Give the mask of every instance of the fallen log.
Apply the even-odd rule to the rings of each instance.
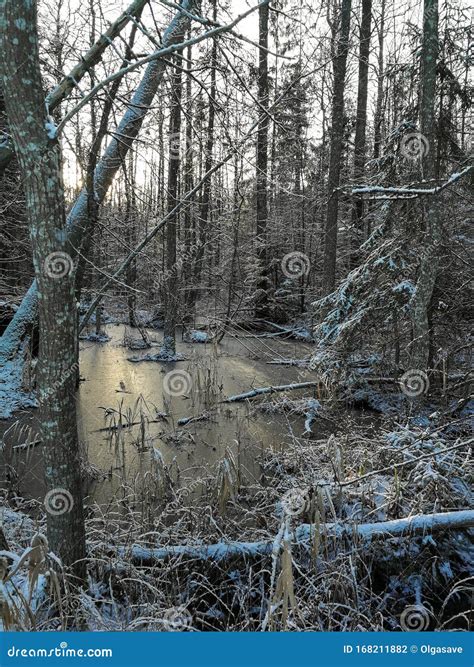
[[[206,411],[196,416],[185,417],[178,419],[177,425],[183,426],[198,422],[204,421],[208,421],[211,417],[211,411]]]
[[[220,403],[229,403],[246,400],[257,396],[274,393],[319,386],[321,381],[317,380],[315,381],[310,381],[285,385],[263,387],[254,389],[244,393],[225,398]]]
[[[462,510],[450,512],[415,516],[385,522],[361,524],[335,523],[320,524],[319,532],[327,537],[357,539],[369,542],[374,539],[387,539],[425,535],[446,530],[463,530],[474,527],[474,510]],[[109,546],[108,549],[120,556],[135,563],[152,565],[158,562],[175,557],[180,557],[204,560],[222,561],[237,557],[241,558],[272,555],[275,543],[274,539],[255,542],[222,542],[206,545],[187,545],[152,548],[135,545],[124,547]],[[295,529],[290,538],[297,545],[309,544],[318,528],[313,524],[302,524]]]
[[[108,432],[128,429],[134,426],[142,424],[142,421],[135,421],[133,422],[128,422],[121,424],[114,424],[94,430],[93,432],[97,433],[102,432]],[[166,421],[165,414],[163,417],[156,419],[149,419],[145,420],[146,425],[160,423],[164,420]]]

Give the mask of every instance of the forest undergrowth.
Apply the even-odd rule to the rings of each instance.
[[[144,447],[153,450],[150,474],[124,485],[121,495],[107,506],[90,505],[86,522],[88,539],[87,583],[76,582],[49,550],[46,537],[44,509],[36,502],[7,493],[2,512],[7,551],[2,552],[2,616],[4,628],[27,630],[130,630],[167,631],[244,630],[345,631],[430,629],[466,630],[472,627],[472,529],[458,532],[430,526],[430,516],[472,508],[472,441],[469,418],[464,407],[457,411],[442,401],[414,400],[396,392],[384,392],[384,399],[401,400],[404,410],[391,414],[351,405],[344,399],[316,390],[312,398],[277,394],[252,403],[252,412],[287,415],[287,432],[280,442],[259,454],[260,478],[250,482],[231,447],[209,476],[197,477],[186,486],[177,483],[176,475],[147,437],[148,420],[142,418],[129,427],[134,415],[108,416],[116,446],[122,432],[135,429]],[[399,522],[423,514],[422,525],[401,527],[387,522]],[[385,533],[372,534],[374,525],[388,527]],[[95,474],[85,465],[84,475]]]

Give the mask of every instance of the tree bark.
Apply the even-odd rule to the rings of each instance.
[[[330,160],[328,182],[328,202],[326,219],[323,276],[323,291],[324,295],[333,291],[335,287],[338,226],[338,209],[339,195],[338,191],[340,180],[344,125],[344,95],[347,57],[349,45],[349,41],[351,10],[351,0],[342,0],[340,19],[339,37],[337,41],[336,54],[334,61],[334,78],[332,108]]]
[[[60,146],[44,106],[44,92],[42,88],[36,20],[36,3],[25,0],[4,0],[0,3],[1,65],[7,111],[24,182],[36,280],[38,285],[40,336],[38,376],[40,411],[40,427],[45,465],[47,527],[49,546],[82,579],[85,574],[85,535],[79,447],[76,424],[75,381],[77,318],[74,285],[74,274],[66,230],[65,202],[62,182]]]
[[[368,87],[368,77],[370,46],[371,29],[372,7],[372,0],[362,0],[362,12],[360,32],[359,66],[358,89],[354,151],[354,167],[353,174],[355,183],[363,176],[365,164]],[[356,234],[360,228],[363,212],[364,203],[362,197],[355,201],[352,213],[352,219]]]
[[[204,184],[200,206],[199,219],[199,234],[194,277],[195,287],[198,287],[202,277],[204,260],[208,233],[208,228],[212,179],[210,178]],[[214,36],[211,54],[211,79],[209,95],[209,104],[207,134],[205,150],[204,173],[207,173],[212,167],[213,160],[214,140],[215,111],[217,87],[216,82],[217,52],[217,40]],[[215,22],[217,18],[217,0],[212,0],[213,12],[213,21]],[[192,304],[194,308],[198,295],[198,289],[193,290]]]
[[[136,241],[137,207],[135,193],[136,183],[135,174],[136,166],[133,160],[133,153],[129,152],[127,156],[128,160],[128,167],[124,164],[122,168],[125,176],[125,231],[124,235],[127,248],[135,247]],[[127,267],[126,278],[126,283],[130,289],[127,295],[128,319],[131,327],[138,327],[139,323],[136,311],[136,294],[134,290],[137,276],[137,271],[136,262],[134,261]]]
[[[425,370],[429,367],[430,334],[429,310],[440,263],[440,247],[442,239],[442,226],[439,205],[439,194],[434,194],[429,197],[424,207],[424,214],[426,229],[425,247],[423,249],[416,289],[411,302],[411,315],[413,331],[413,342],[410,362],[413,369]],[[423,37],[421,60],[421,89],[420,102],[421,132],[426,137],[428,149],[422,155],[423,178],[427,180],[435,177],[435,139],[436,135],[435,121],[436,77],[438,50],[438,0],[424,0]]]
[[[190,72],[193,66],[192,57],[192,48],[190,44],[187,49],[186,58],[187,58],[186,93],[186,111],[185,144],[184,189],[186,193],[193,189],[194,177],[193,123],[193,114],[192,81]],[[184,253],[185,257],[191,257],[191,249],[196,239],[195,228],[194,205],[194,200],[185,207],[183,214],[184,234]],[[188,261],[183,264],[181,275],[182,283],[184,291],[184,302],[183,325],[186,326],[190,320],[189,308],[192,298],[191,283],[192,263]]]
[[[260,273],[257,283],[256,317],[265,319],[268,315],[268,282],[267,237],[268,211],[268,138],[269,118],[268,114],[269,102],[268,59],[268,38],[269,4],[259,6],[259,45],[258,96],[260,119],[257,134],[256,167],[256,239]]]
[[[162,354],[174,356],[176,352],[176,332],[178,296],[177,237],[179,212],[172,213],[175,208],[178,201],[179,193],[178,187],[180,163],[180,145],[182,81],[181,70],[182,59],[176,55],[176,67],[173,73],[172,82],[170,122],[169,129],[169,153],[167,206],[168,212],[172,214],[166,228],[166,265],[164,289],[165,305],[165,315],[162,350]]]
[[[381,0],[380,21],[378,27],[378,42],[379,46],[378,55],[377,90],[376,107],[374,119],[374,145],[373,154],[375,159],[380,157],[382,138],[383,104],[384,61],[384,57],[385,5],[385,0]]]

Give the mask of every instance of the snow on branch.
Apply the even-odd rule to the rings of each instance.
[[[374,539],[388,539],[426,535],[447,530],[464,530],[474,527],[474,510],[462,510],[443,513],[423,514],[384,522],[359,524],[339,523],[328,523],[319,525],[319,530],[325,537],[359,539],[369,542]],[[236,557],[251,557],[271,555],[274,547],[274,539],[255,542],[223,542],[207,545],[186,545],[152,548],[135,545],[128,547],[119,547],[109,546],[108,549],[127,559],[144,564],[150,564],[176,557],[221,561]],[[295,545],[305,545],[311,542],[318,527],[314,524],[301,524],[290,536]]]
[[[351,192],[352,195],[380,194],[399,195],[403,198],[412,198],[424,195],[435,195],[452,185],[470,172],[474,167],[470,165],[460,172],[452,174],[449,179],[439,186],[431,188],[416,188],[394,187],[372,186],[360,186],[352,189]],[[390,199],[397,199],[397,196],[391,196]]]
[[[45,102],[48,113],[57,107],[71,92],[75,88],[83,95],[79,88],[79,82],[90,69],[99,62],[107,48],[113,44],[113,39],[118,36],[133,17],[139,15],[149,0],[134,0],[124,12],[118,17],[81,58],[68,74],[64,76],[55,88],[47,95]],[[0,170],[4,171],[14,156],[14,145],[9,138],[0,145]],[[57,133],[54,127],[54,133],[49,134],[51,139],[55,138]]]
[[[258,5],[250,8],[238,16],[228,24],[213,28],[201,34],[180,42],[166,45],[150,54],[118,70],[94,86],[88,94],[84,96],[78,104],[64,117],[58,128],[58,134],[70,119],[80,111],[91,99],[95,97],[100,90],[116,79],[121,77],[130,72],[135,70],[143,65],[162,58],[182,50],[186,47],[199,43],[210,38],[229,31],[236,25],[257,9]],[[185,16],[185,7],[177,6],[177,11]],[[262,4],[266,4],[270,0],[264,0]]]
[[[246,400],[261,395],[278,392],[314,387],[320,385],[320,380],[315,381],[309,381],[300,383],[296,383],[284,385],[256,388],[247,392],[229,397],[221,401],[224,403],[228,403]]]

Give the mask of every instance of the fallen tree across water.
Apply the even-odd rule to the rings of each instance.
[[[246,400],[261,395],[270,394],[276,392],[280,392],[293,390],[319,386],[321,385],[321,381],[318,380],[314,381],[310,381],[285,385],[272,386],[257,388],[244,393],[225,398],[221,403],[229,403]]]
[[[424,515],[415,515],[411,517],[383,522],[362,524],[332,523],[321,524],[318,528],[315,524],[302,524],[293,531],[290,539],[297,545],[309,544],[318,530],[324,537],[358,539],[368,541],[375,539],[387,539],[417,536],[448,530],[464,530],[474,527],[474,509]],[[108,550],[116,552],[119,556],[144,565],[149,565],[175,557],[182,557],[203,560],[207,559],[221,561],[236,557],[252,557],[270,555],[275,551],[275,539],[255,542],[222,542],[206,545],[186,545],[152,548],[135,545],[124,547],[109,546]]]

